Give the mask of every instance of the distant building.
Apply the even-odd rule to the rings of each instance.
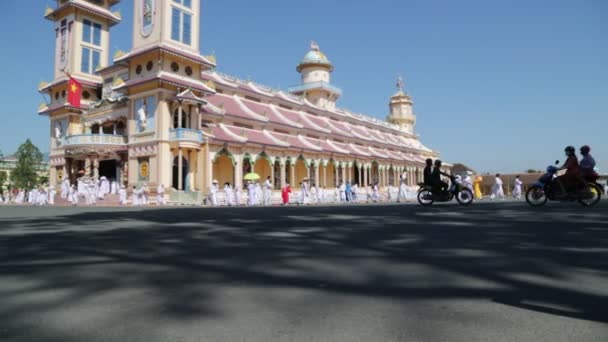
[[[0,173],[4,173],[6,176],[6,183],[12,183],[11,177],[12,173],[16,168],[18,159],[13,155],[10,155],[0,160]],[[49,163],[46,161],[44,161],[36,167],[38,176],[41,177],[49,177]]]
[[[40,84],[39,91],[51,97],[50,104],[42,104],[38,113],[50,118],[51,162],[51,179],[58,183],[64,174],[74,180],[79,173],[116,179],[129,187],[145,182],[153,189],[158,183],[181,191],[207,190],[213,179],[241,185],[245,172],[256,172],[264,179],[269,176],[277,189],[286,183],[296,184],[306,177],[321,186],[334,187],[344,180],[366,185],[378,182],[381,187],[398,184],[400,174],[407,173],[410,186],[421,181],[425,158],[438,158],[439,153],[422,144],[415,133],[416,118],[411,97],[406,93],[401,78],[397,83],[397,92],[390,98],[388,120],[384,121],[336,107],[336,102],[343,92],[330,82],[334,66],[315,42],[296,67],[302,82],[285,92],[216,72],[215,56],[200,56],[200,0],[134,0],[133,47],[129,53],[119,52],[110,60],[110,28],[120,23],[122,17],[110,8],[121,0],[58,0],[56,8],[48,8],[44,16],[54,24],[56,44],[53,82]],[[82,107],[76,108],[67,102],[68,80],[66,69],[82,86]]]

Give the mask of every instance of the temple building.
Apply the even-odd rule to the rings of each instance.
[[[51,181],[59,182],[65,175],[73,181],[81,174],[116,179],[130,188],[145,183],[153,190],[158,183],[173,188],[173,193],[206,193],[213,179],[242,186],[243,174],[256,171],[263,179],[270,176],[277,190],[286,183],[298,184],[304,177],[321,186],[332,188],[343,182],[357,183],[362,186],[378,182],[381,187],[398,184],[400,175],[406,173],[409,186],[421,181],[424,160],[439,154],[423,145],[415,133],[416,118],[410,96],[406,93],[401,78],[397,83],[397,92],[390,98],[386,121],[341,109],[336,103],[343,91],[330,83],[334,65],[315,42],[295,68],[301,76],[301,84],[282,91],[220,73],[216,69],[215,57],[200,55],[200,0],[134,0],[133,45],[129,52],[118,51],[110,60],[110,29],[121,22],[121,15],[111,10],[121,0],[58,0],[55,8],[47,8],[45,18],[54,23],[56,44],[53,82],[40,84],[39,91],[48,95],[50,101],[41,105],[39,113],[50,118],[51,164]],[[76,107],[69,102],[69,76],[81,84],[81,105]]]

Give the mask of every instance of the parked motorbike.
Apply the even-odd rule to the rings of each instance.
[[[568,202],[578,202],[584,206],[591,207],[600,202],[603,191],[599,185],[595,182],[591,182],[587,181],[584,189],[572,192],[565,191],[563,186],[560,182],[558,175],[559,169],[552,165],[547,167],[546,173],[526,191],[526,200],[529,205],[535,207],[539,207],[545,205],[549,200],[553,201]],[[556,161],[557,166],[560,161]]]
[[[451,185],[447,191],[442,191],[432,186],[426,185],[423,183],[419,183],[420,188],[418,191],[417,198],[419,203],[424,206],[429,206],[436,202],[450,202],[455,198],[460,205],[470,205],[473,201],[474,197],[472,191],[456,181],[454,176],[449,176]]]

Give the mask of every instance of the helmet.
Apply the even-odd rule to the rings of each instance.
[[[575,148],[572,146],[568,146],[563,150],[567,153],[574,154],[575,152]]]
[[[580,148],[580,150],[581,154],[585,155],[589,153],[591,149],[588,145],[585,145]]]

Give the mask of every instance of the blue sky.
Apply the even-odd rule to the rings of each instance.
[[[608,2],[601,0],[514,0],[506,2],[479,0],[377,0],[372,2],[361,0],[336,1],[320,0],[296,1],[202,0],[201,53],[216,53],[220,71],[283,89],[299,82],[295,67],[306,52],[311,40],[316,40],[336,66],[332,81],[345,91],[339,105],[380,118],[386,117],[388,99],[394,92],[395,77],[399,73],[404,74],[407,91],[412,95],[418,117],[417,131],[425,144],[441,151],[443,160],[465,163],[480,171],[518,172],[530,168],[542,168],[557,158],[563,159],[563,148],[567,145],[590,144],[601,169],[608,172]],[[4,88],[0,95],[0,149],[7,155],[28,137],[44,150],[48,150],[49,120],[36,114],[42,96],[36,92],[38,82],[52,79],[53,37],[52,24],[42,18],[45,7],[52,0],[0,0],[0,35],[4,47],[0,59]],[[114,8],[119,9],[126,19],[112,30],[112,56],[116,49],[130,50],[132,37],[132,0],[124,0]]]

